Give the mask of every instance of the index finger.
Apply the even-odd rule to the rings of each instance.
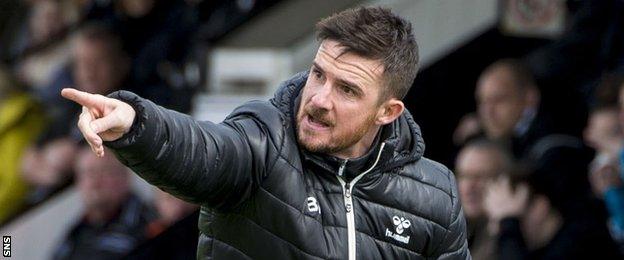
[[[91,108],[98,107],[98,102],[95,97],[97,96],[95,95],[81,91],[71,88],[65,88],[60,92],[63,97],[73,101],[83,106],[85,106]]]

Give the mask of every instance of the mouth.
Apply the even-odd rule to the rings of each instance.
[[[328,130],[331,126],[330,124],[324,121],[318,119],[308,114],[305,115],[304,121],[312,128],[316,130]]]

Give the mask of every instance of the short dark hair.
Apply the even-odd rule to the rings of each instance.
[[[345,52],[351,52],[364,57],[382,61],[384,68],[383,76],[387,86],[387,90],[382,92],[382,100],[392,97],[402,99],[408,92],[417,73],[419,56],[417,43],[413,34],[410,22],[396,15],[386,8],[378,7],[361,7],[353,9],[349,9],[323,19],[316,24],[317,39],[321,41],[329,39],[336,41],[345,48]]]

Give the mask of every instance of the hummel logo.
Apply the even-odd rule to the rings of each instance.
[[[396,231],[398,234],[402,234],[405,228],[407,228],[411,225],[410,221],[402,217],[400,218],[396,216],[394,216],[393,219],[393,223],[396,227]]]
[[[397,241],[400,242],[407,244],[409,243],[410,236],[403,236],[401,235],[405,230],[411,226],[411,222],[403,217],[393,216],[393,225],[394,223],[396,233],[395,233],[391,231],[387,228],[386,229],[385,235],[392,238]]]

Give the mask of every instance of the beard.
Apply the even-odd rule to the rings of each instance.
[[[337,124],[336,120],[331,118],[327,110],[311,106],[307,106],[300,109],[297,115],[297,139],[299,144],[308,151],[316,153],[329,154],[333,154],[342,151],[351,147],[361,140],[375,124],[375,114],[372,113],[366,117],[365,121],[357,125],[352,125],[347,118],[343,124]],[[301,125],[306,116],[312,118],[316,122],[321,123],[329,127],[329,131],[324,133],[320,133],[311,129],[303,129]]]

